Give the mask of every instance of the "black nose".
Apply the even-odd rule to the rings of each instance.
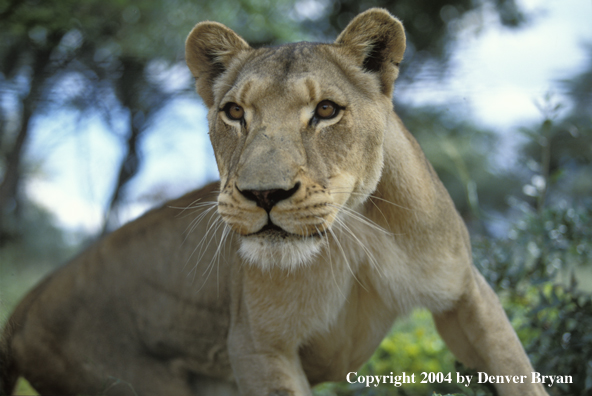
[[[288,190],[281,189],[261,190],[243,190],[237,189],[244,197],[250,200],[255,202],[258,206],[262,208],[269,213],[273,207],[279,202],[283,200],[287,199],[296,193],[300,186],[300,183],[296,183],[294,187]]]

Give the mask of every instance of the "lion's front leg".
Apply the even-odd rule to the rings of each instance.
[[[531,383],[531,374],[534,370],[496,295],[486,282],[481,274],[473,268],[473,274],[466,291],[451,310],[433,315],[438,331],[450,349],[461,362],[471,368],[486,372],[490,376],[500,376],[501,383],[496,383],[496,388],[502,396],[531,396],[547,395],[542,385]],[[511,379],[515,376],[522,376],[523,383],[516,383]]]
[[[269,352],[257,351],[244,345],[231,352],[231,361],[236,380],[242,396],[298,396],[311,395],[310,387],[301,366],[298,356],[294,354],[287,354],[281,351]],[[242,338],[240,336],[232,335],[232,337]],[[237,345],[233,341],[230,345]]]
[[[273,298],[276,293],[281,294],[282,290],[277,290],[270,277],[266,277],[267,284],[260,279],[255,282],[246,274],[249,270],[242,267],[233,274],[233,281],[236,286],[233,291],[231,326],[229,332],[228,345],[231,362],[236,381],[243,396],[307,396],[312,394],[310,386],[302,367],[298,351],[300,340],[293,331],[294,327],[287,318],[288,314],[293,321],[297,315],[289,315],[289,305],[281,297]]]

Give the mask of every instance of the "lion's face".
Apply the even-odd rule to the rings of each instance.
[[[345,78],[337,65],[325,61],[331,49],[302,44],[257,51],[241,69],[235,78],[221,79],[216,86],[221,88],[209,113],[210,134],[221,176],[221,190],[218,210],[224,221],[243,237],[240,250],[244,257],[253,262],[269,261],[296,264],[305,262],[319,250],[323,235],[331,228],[343,207],[351,207],[363,200],[376,188],[382,165],[382,143],[386,116],[377,110],[371,94],[360,97],[358,88]]]
[[[218,200],[218,211],[222,218],[241,238],[240,254],[250,262],[264,266],[277,265],[293,267],[306,263],[317,253],[344,211],[352,210],[374,191],[380,178],[383,161],[382,148],[388,113],[393,110],[390,99],[396,68],[387,90],[381,78],[383,74],[366,70],[364,58],[339,40],[347,40],[347,28],[335,44],[296,43],[275,48],[252,49],[230,30],[218,24],[206,23],[197,26],[187,39],[188,63],[197,79],[198,90],[209,107],[210,136],[221,177],[221,190]],[[216,78],[212,80],[212,68],[218,68]]]

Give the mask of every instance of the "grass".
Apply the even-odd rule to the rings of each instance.
[[[14,395],[21,396],[37,396],[39,395],[24,378],[20,378],[15,389]]]
[[[6,322],[19,302],[39,281],[57,267],[52,263],[50,259],[35,260],[35,265],[27,254],[28,253],[9,248],[0,250],[0,328],[3,328]],[[30,396],[39,395],[25,379],[20,378],[13,393],[19,396]]]
[[[46,264],[35,266],[22,265],[22,266],[6,263],[2,260],[0,263],[0,326],[3,327],[11,313],[22,298],[44,277],[56,267]]]

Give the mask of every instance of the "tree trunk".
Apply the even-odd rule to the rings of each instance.
[[[18,235],[18,231],[16,227],[16,221],[14,218],[19,202],[18,196],[22,173],[21,164],[24,147],[30,130],[31,120],[36,109],[40,98],[43,87],[43,83],[46,79],[45,74],[46,69],[53,47],[53,46],[36,52],[32,66],[32,74],[29,93],[22,102],[22,110],[19,125],[19,130],[13,145],[6,155],[5,159],[6,163],[4,174],[0,186],[0,245],[5,241]]]
[[[117,180],[110,199],[108,209],[106,214],[102,232],[103,235],[116,228],[119,224],[117,217],[117,206],[120,204],[122,188],[138,173],[140,164],[140,158],[138,152],[138,148],[139,138],[144,129],[144,125],[139,125],[133,122],[139,112],[130,111],[130,122],[129,135],[126,142],[126,156],[121,162]]]

